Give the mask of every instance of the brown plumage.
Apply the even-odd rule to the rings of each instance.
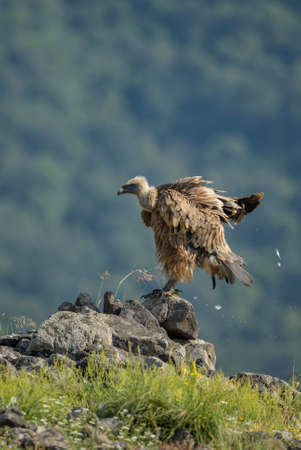
[[[119,189],[118,195],[128,193],[135,194],[142,209],[141,217],[145,225],[153,229],[158,259],[163,266],[164,271],[168,278],[168,282],[164,289],[168,290],[174,288],[178,281],[184,282],[192,281],[195,265],[205,270],[211,275],[214,289],[216,282],[215,277],[223,279],[228,283],[234,283],[235,277],[247,286],[251,286],[253,282],[252,276],[244,269],[245,263],[241,257],[233,253],[225,239],[223,223],[232,227],[230,220],[236,225],[240,222],[245,215],[253,211],[260,203],[264,193],[258,193],[244,198],[228,197],[222,195],[222,191],[216,190],[208,186],[211,182],[203,180],[201,176],[197,176],[180,179],[172,183],[164,184],[155,187],[149,185],[145,177],[138,176],[131,179]]]

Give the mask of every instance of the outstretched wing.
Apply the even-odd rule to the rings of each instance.
[[[204,179],[200,176],[194,176],[180,179],[172,183],[161,185],[157,188],[159,193],[165,190],[170,189],[177,191],[188,197],[190,201],[200,208],[206,208],[212,210],[215,214],[219,216],[220,220],[233,228],[229,220],[230,218],[235,225],[239,223],[245,215],[251,212],[258,207],[264,195],[263,192],[257,193],[247,197],[229,197],[222,195],[223,191],[207,186],[213,182]]]
[[[210,193],[205,192],[202,198],[196,193],[197,200],[191,197],[191,189],[188,195],[178,191],[168,188],[159,192],[156,210],[152,224],[155,232],[155,238],[159,256],[161,255],[161,261],[164,262],[164,251],[167,249],[163,239],[167,239],[170,246],[175,249],[180,249],[182,255],[187,254],[187,260],[193,254],[195,263],[203,268],[211,274],[215,283],[214,276],[216,275],[220,278],[230,282],[234,282],[234,274],[238,278],[245,284],[250,285],[252,282],[252,278],[242,267],[244,263],[243,259],[234,253],[232,251],[225,240],[224,229],[221,219],[221,213],[217,204],[215,208],[211,205],[207,206],[213,200]],[[165,225],[164,236],[162,233],[162,227],[158,218],[158,214]]]
[[[210,208],[202,207],[196,202],[191,200],[191,198],[179,192],[169,188],[168,190],[162,191],[158,197],[157,210],[170,231],[168,237],[171,244],[176,246],[180,241],[195,249],[201,249],[206,253],[210,254],[219,251],[222,253],[229,253],[231,251],[225,240],[224,233],[224,229],[218,213]]]
[[[158,193],[171,189],[181,193],[183,195],[200,210],[206,209],[213,211],[215,215],[219,217],[221,221],[228,224],[232,228],[231,224],[229,222],[229,215],[225,209],[225,203],[227,198],[227,206],[232,207],[231,214],[233,213],[233,209],[235,206],[234,201],[230,202],[232,199],[220,196],[221,191],[212,188],[207,185],[213,182],[204,179],[200,176],[195,176],[179,179],[178,181],[168,184],[158,186]]]
[[[192,177],[185,177],[170,183],[158,185],[157,188],[159,192],[164,191],[168,189],[176,190],[176,191],[184,193],[188,193],[195,188],[199,188],[203,186],[205,186],[212,183],[211,181],[205,180],[200,176],[196,176]]]

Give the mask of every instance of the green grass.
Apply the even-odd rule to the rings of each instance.
[[[111,436],[114,440],[126,442],[134,447],[138,444],[142,444],[149,448],[158,448],[159,442],[167,442],[172,436],[176,428],[183,427],[190,431],[198,442],[207,443],[218,449],[229,449],[234,440],[233,448],[242,449],[244,445],[240,438],[242,431],[257,431],[261,430],[271,433],[277,430],[290,431],[297,437],[301,439],[301,399],[290,391],[280,394],[261,394],[255,389],[227,379],[221,373],[209,380],[194,367],[183,369],[180,374],[171,366],[165,370],[155,369],[144,369],[134,363],[125,368],[120,367],[110,368],[105,359],[96,362],[96,358],[92,358],[85,375],[79,370],[59,365],[51,370],[43,370],[35,374],[29,374],[22,370],[17,376],[8,374],[2,369],[0,376],[0,399],[2,407],[15,406],[23,411],[26,419],[39,425],[58,424],[74,449],[98,448],[90,439],[82,439],[82,428],[95,421],[95,415],[101,417],[119,417],[123,423],[118,435]],[[78,406],[86,409],[86,413],[76,419],[70,420],[68,416],[72,408]]]

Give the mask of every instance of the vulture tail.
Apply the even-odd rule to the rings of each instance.
[[[234,262],[230,262],[226,260],[224,262],[223,260],[223,265],[232,272],[235,277],[245,285],[249,287],[251,287],[253,283],[254,280],[252,276],[240,265],[238,261]]]
[[[238,224],[245,215],[251,212],[256,209],[259,205],[265,193],[261,192],[260,193],[252,194],[251,196],[247,197],[239,198],[235,198],[236,202],[241,208],[232,219],[234,219],[234,224]]]

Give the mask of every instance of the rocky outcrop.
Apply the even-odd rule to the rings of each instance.
[[[216,359],[214,345],[198,338],[197,333],[198,328],[193,308],[188,302],[177,295],[169,295],[160,291],[153,291],[142,304],[135,300],[129,300],[122,304],[110,291],[105,294],[103,314],[101,313],[87,294],[81,294],[74,303],[64,302],[57,311],[42,323],[38,330],[19,334],[15,333],[0,337],[0,370],[16,374],[21,369],[34,372],[48,366],[51,376],[56,377],[58,373],[56,363],[61,363],[68,367],[75,366],[85,372],[92,351],[95,355],[96,367],[103,369],[113,366],[125,366],[134,359],[147,368],[156,367],[165,370],[168,362],[172,362],[178,369],[183,364],[194,364],[209,376],[214,376]],[[0,411],[0,429],[6,427],[5,435],[0,444],[6,439],[11,448],[67,449],[71,447],[59,427],[51,425],[47,427],[30,423],[18,408],[8,408]],[[100,448],[116,448],[114,441],[122,424],[120,420],[114,417],[100,418],[94,413],[91,421],[88,409],[73,405],[67,416],[68,422],[81,418],[80,431],[82,438],[92,441]],[[269,448],[295,450],[301,449],[301,442],[290,433],[282,431],[270,433],[246,431],[241,436],[244,448]],[[267,392],[281,397],[281,391],[288,389],[295,395],[301,395],[281,379],[267,375],[243,372],[229,377],[236,383],[248,383],[261,393]],[[198,444],[189,430],[179,426],[168,443],[164,444],[159,448],[199,448],[211,450],[209,446]],[[119,448],[126,448],[121,441]],[[101,401],[98,410],[103,407]]]
[[[135,300],[128,300],[123,304],[110,292],[106,292],[104,298],[104,313],[100,312],[88,294],[80,294],[75,303],[65,302],[60,305],[57,312],[44,321],[36,331],[5,336],[0,338],[0,362],[12,371],[24,368],[29,371],[37,370],[45,366],[52,366],[57,361],[62,361],[68,365],[74,364],[84,369],[88,363],[89,356],[92,352],[103,353],[107,358],[109,364],[127,364],[130,358],[135,358],[147,367],[154,366],[164,368],[167,362],[173,362],[178,369],[182,364],[196,362],[197,367],[202,368],[210,374],[215,371],[215,354],[214,345],[197,338],[198,329],[195,314],[191,304],[177,295],[169,295],[160,291],[155,291],[141,304]]]
[[[158,290],[146,296],[146,299],[142,305],[153,314],[152,315],[156,317],[161,327],[163,327],[171,338],[194,339],[198,337],[198,325],[193,306],[191,303],[175,294],[171,295]]]

